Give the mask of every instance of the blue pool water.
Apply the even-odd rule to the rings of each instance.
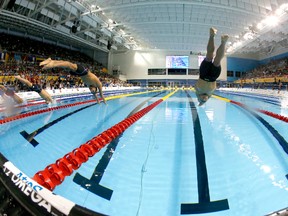
[[[250,111],[218,98],[211,98],[206,105],[199,107],[193,91],[179,90],[133,124],[118,137],[83,164],[54,189],[54,193],[64,197],[79,205],[94,211],[108,215],[123,216],[163,216],[172,216],[185,214],[222,216],[229,215],[264,215],[274,211],[288,207],[288,157],[282,146],[288,145],[287,123],[258,112],[254,108],[267,110],[288,117],[288,110],[283,108],[277,103],[261,99],[217,92],[219,96],[242,103],[252,108]],[[124,119],[167,95],[171,91],[160,91],[110,100],[105,104],[89,103],[57,110],[9,122],[1,125],[0,151],[12,163],[30,177],[81,145]],[[36,131],[34,138],[38,144],[34,146],[21,135],[25,131],[28,135]],[[22,108],[21,113],[39,109],[46,105]],[[79,98],[64,103],[75,103]]]

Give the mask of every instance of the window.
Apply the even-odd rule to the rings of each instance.
[[[241,77],[241,71],[236,71],[235,74],[236,77]]]
[[[162,68],[158,69],[148,69],[148,75],[166,75],[166,69],[165,68]]]
[[[199,75],[199,69],[188,69],[188,75]]]
[[[233,71],[227,71],[227,76],[229,77],[233,77],[234,75]]]
[[[168,68],[168,75],[186,75],[186,73],[187,69],[182,69]]]

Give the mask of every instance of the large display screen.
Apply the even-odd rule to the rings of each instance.
[[[189,64],[189,56],[166,56],[166,68],[188,68]]]

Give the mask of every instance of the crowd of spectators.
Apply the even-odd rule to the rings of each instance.
[[[49,57],[60,60],[65,60],[77,63],[80,63],[86,67],[98,77],[104,87],[119,86],[129,86],[126,82],[120,80],[107,72],[103,72],[103,65],[100,63],[95,61],[86,55],[78,51],[71,50],[51,44],[47,44],[42,42],[27,38],[20,37],[12,35],[8,35],[4,33],[0,33],[0,52],[2,55],[2,59],[0,62],[0,76],[2,76],[2,85],[14,86],[16,91],[24,91],[28,89],[15,80],[14,75],[20,75],[35,84],[39,79],[43,89],[49,89],[74,88],[86,87],[78,76],[71,76],[69,72],[60,68],[42,71],[39,62]]]
[[[242,88],[247,85],[250,86],[248,87],[265,89],[270,88],[274,90],[275,89],[279,91],[285,89],[287,90],[288,86],[288,57],[287,57],[275,60],[270,60],[269,63],[260,66],[254,69],[243,74],[240,80],[240,84],[237,80],[238,86]]]
[[[272,60],[268,63],[260,66],[252,70],[245,73],[241,78],[243,79],[247,79],[266,78],[274,78],[279,77],[288,78],[288,57],[284,58],[275,60]]]
[[[45,71],[42,71],[39,62],[49,57],[53,59],[70,61],[76,63],[80,63],[86,67],[98,77],[102,83],[103,87],[130,86],[127,83],[106,72],[104,72],[102,64],[92,59],[88,56],[78,51],[73,50],[35,40],[27,37],[25,38],[19,36],[11,35],[4,33],[0,33],[0,76],[5,77],[0,82],[5,85],[15,86],[17,91],[24,91],[28,89],[13,79],[15,75],[20,75],[33,83],[40,80],[41,87],[45,89],[78,88],[85,87],[85,86],[79,77],[73,76],[63,69],[58,68]],[[254,80],[253,86],[258,86],[265,88],[265,85],[270,85],[265,81],[260,83],[255,81],[259,79],[273,78],[273,82],[270,81],[271,86],[283,86],[283,83],[279,78],[283,78],[288,79],[288,57],[280,59],[272,60],[267,64],[262,65],[254,69],[243,74],[241,78],[241,84],[245,83],[245,80]]]

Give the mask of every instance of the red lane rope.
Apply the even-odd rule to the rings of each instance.
[[[163,101],[165,100],[162,98],[125,119],[95,137],[83,144],[79,147],[68,153],[63,157],[59,159],[54,163],[49,165],[43,170],[38,172],[34,175],[33,180],[34,180],[44,187],[52,191],[55,187],[63,182],[66,176],[70,176],[74,170],[78,169],[81,165],[98,152],[105,146],[117,137],[122,133],[135,122]]]
[[[278,114],[268,111],[260,109],[256,109],[257,111],[272,117],[275,118],[276,118],[283,121],[288,123],[288,117],[283,116],[279,114]]]
[[[40,110],[38,110],[21,114],[5,118],[0,120],[0,124],[4,124],[12,121],[21,119],[32,116],[55,110],[71,107],[88,103],[93,102],[95,102],[94,98],[93,100],[84,101],[71,104],[63,105],[55,107],[48,108]]]
[[[283,116],[279,114],[278,114],[268,111],[260,109],[254,109],[257,111],[269,116],[280,120],[288,123],[288,117]],[[236,101],[230,100],[231,103],[238,105],[242,107],[244,107],[248,108],[247,106],[241,103]]]
[[[27,100],[29,101],[28,104],[19,105],[15,105],[14,108],[22,108],[26,107],[35,106],[43,104],[46,104],[45,100]],[[60,98],[56,98],[55,100],[58,102],[64,99],[67,99],[64,97]],[[7,108],[5,107],[1,107],[0,110],[0,112],[4,112]],[[84,96],[88,94],[86,94],[81,95]],[[70,97],[73,98],[74,98],[74,96]],[[76,95],[75,97],[77,97]]]
[[[55,107],[45,109],[31,112],[22,114],[9,117],[2,119],[0,119],[0,124],[3,124],[12,121],[20,119],[34,115],[40,114],[46,112],[47,112],[58,109],[65,108],[72,106],[75,106],[81,104],[97,101],[94,98],[93,100],[89,100],[82,102],[78,102],[71,105],[66,105]],[[107,97],[106,100],[110,100],[116,98],[128,96],[137,94],[141,93],[139,94],[148,93],[146,92],[139,92],[137,93],[123,94]],[[30,105],[26,105],[29,106],[33,106],[32,104]],[[56,99],[57,101],[62,99]],[[102,101],[101,97],[99,100]],[[153,92],[152,90],[151,92]],[[45,103],[44,101],[43,103]],[[38,103],[37,105],[39,105]],[[24,106],[26,106],[25,104]]]
[[[33,106],[44,104],[46,104],[46,102],[45,101],[41,101],[37,102],[30,101],[28,104],[22,105],[15,105],[14,108],[21,108]],[[1,109],[0,107],[0,112],[4,112],[7,108],[6,107],[2,107]]]

